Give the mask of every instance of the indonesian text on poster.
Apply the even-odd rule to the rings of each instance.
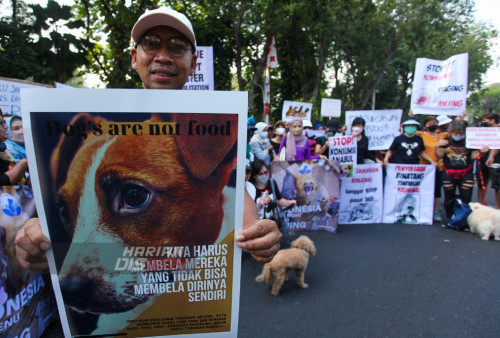
[[[290,231],[300,231],[323,230],[335,232],[337,227],[339,200],[339,190],[340,184],[337,172],[328,165],[324,164],[320,165],[318,161],[290,162],[281,161],[277,162],[271,162],[271,169],[272,177],[277,183],[283,198],[288,199],[293,199],[297,201],[297,205],[285,213],[288,223]]]
[[[213,46],[197,46],[196,51],[197,58],[197,62],[195,71],[195,75],[190,75],[183,89],[186,90],[214,90],[214,76],[213,53]]]
[[[156,336],[209,333],[236,336],[237,328],[239,291],[240,251],[234,244],[234,234],[242,225],[243,194],[244,142],[236,142],[245,132],[247,93],[131,90],[71,90],[71,100],[66,99],[64,90],[23,90],[23,109],[30,168],[34,178],[35,196],[43,230],[50,238],[53,250],[49,252],[49,263],[65,335],[138,336]]]
[[[0,337],[39,337],[50,323],[56,321],[58,316],[56,302],[52,288],[49,274],[40,270],[29,270],[22,267],[18,262],[15,255],[14,240],[17,232],[29,218],[36,217],[36,212],[32,192],[29,186],[2,186],[0,190],[0,300]]]
[[[400,125],[402,113],[402,110],[398,109],[392,110],[377,110],[355,111],[346,111],[346,120],[347,130],[350,132],[353,120],[357,117],[362,117],[365,121],[366,124],[364,128],[365,133],[369,141],[369,150],[388,150],[395,137],[400,135]]]
[[[32,82],[0,77],[0,108],[4,115],[21,115],[21,105],[20,88],[30,88],[49,87],[48,85],[40,84]]]
[[[350,178],[345,178],[341,180],[339,221],[339,224],[382,223],[383,199],[382,165],[377,164],[361,164],[356,167],[355,175]]]
[[[466,147],[470,149],[482,149],[485,145],[490,149],[500,149],[500,127],[470,127],[466,129]]]
[[[435,167],[431,165],[414,165],[388,164],[384,190],[384,208],[383,223],[394,223],[427,224],[431,225],[433,220],[433,214],[435,175]]]
[[[414,114],[441,115],[439,114],[452,115],[461,115],[466,108],[466,103],[468,79],[468,52],[450,57],[446,60],[436,60],[425,58],[418,58],[416,62],[411,101],[411,109]]]
[[[357,158],[357,138],[352,136],[342,136],[338,137],[329,137],[329,158],[333,163],[337,164],[340,169],[340,178],[352,177],[354,173],[356,168]]]

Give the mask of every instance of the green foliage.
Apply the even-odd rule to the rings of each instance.
[[[475,92],[471,94],[468,100],[468,114],[472,119],[477,121],[480,120],[482,115],[492,112],[496,113],[500,113],[500,83],[495,83],[482,90]]]
[[[88,41],[76,37],[69,33],[62,33],[64,25],[67,29],[82,28],[82,22],[72,19],[71,6],[61,6],[55,1],[49,0],[45,9],[39,5],[29,5],[31,12],[25,12],[21,15],[13,15],[13,18],[0,18],[0,25],[0,72],[1,76],[23,79],[27,79],[39,82],[51,84],[55,81],[63,83],[69,79],[77,68],[87,63],[86,54],[91,45]],[[17,2],[17,4],[24,8],[24,4]]]

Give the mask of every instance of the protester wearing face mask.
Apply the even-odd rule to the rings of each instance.
[[[256,129],[251,139],[249,144],[256,160],[258,159],[263,160],[268,167],[274,157],[273,147],[268,138],[268,127],[266,123],[262,122],[258,122],[255,126]]]
[[[423,131],[417,131],[418,134],[423,140],[425,148],[425,153],[436,162],[438,163],[435,179],[434,206],[434,215],[433,217],[434,221],[438,222],[442,221],[441,211],[441,193],[442,183],[441,174],[443,166],[442,161],[437,159],[436,154],[436,145],[439,140],[447,136],[447,132],[439,133],[438,130],[438,119],[434,116],[427,116],[423,122]],[[421,157],[419,162],[422,164],[430,164],[430,162]]]
[[[303,134],[303,121],[299,118],[293,118],[290,123],[291,128],[290,132],[283,139],[280,146],[280,153],[285,150],[285,157],[286,161],[301,161],[308,160],[317,159],[321,158],[327,160],[327,157],[323,155],[312,155],[310,148],[310,142],[308,138]]]
[[[281,142],[286,132],[285,125],[286,124],[282,121],[278,121],[274,126],[274,136],[270,141],[270,142],[276,155],[277,153],[278,155],[279,151]]]
[[[364,119],[360,117],[356,117],[352,122],[351,133],[352,136],[356,137],[357,141],[357,164],[374,163],[376,162],[376,158],[374,153],[369,150],[369,141],[365,134],[364,130],[366,123]]]
[[[423,158],[430,163],[434,165],[438,164],[424,152],[425,150],[423,139],[417,135],[417,127],[421,124],[414,119],[409,119],[402,124],[403,129],[403,133],[395,138],[385,156],[384,161],[384,166],[388,165],[390,158],[394,156],[392,163],[405,164],[419,164],[420,162],[419,156]]]
[[[476,181],[478,186],[477,193],[477,199],[478,203],[485,204],[486,190],[488,185],[490,181],[490,174],[493,174],[492,185],[493,189],[496,182],[495,183],[495,178],[498,177],[497,172],[500,172],[500,171],[496,170],[490,170],[493,168],[489,168],[486,163],[489,157],[490,153],[489,145],[484,145],[479,154],[477,162],[476,171]],[[481,118],[481,122],[480,126],[485,127],[498,127],[499,114],[493,113],[486,113]],[[497,198],[497,208],[500,208],[500,195]]]
[[[257,160],[252,163],[252,172],[250,182],[255,186],[256,190],[255,201],[259,209],[259,215],[261,219],[265,218],[267,219],[271,218],[277,205],[282,207],[286,207],[296,203],[296,200],[288,200],[282,197],[276,182],[270,178],[269,174],[270,174],[268,166],[262,160]],[[274,187],[270,187],[272,183]]]
[[[460,199],[467,205],[471,200],[474,183],[472,164],[477,157],[479,152],[467,149],[465,145],[465,136],[467,124],[465,121],[454,121],[451,126],[448,135],[445,139],[438,141],[436,147],[436,155],[438,159],[442,158],[444,166],[442,176],[442,181],[445,197],[445,209],[448,219],[452,218],[456,188],[458,187]]]
[[[338,119],[332,118],[327,121],[326,126],[326,132],[325,136],[323,136],[316,138],[316,145],[315,154],[328,156],[329,147],[328,138],[333,137],[342,136],[346,126],[342,127]]]

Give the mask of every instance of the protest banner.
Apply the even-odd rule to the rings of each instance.
[[[302,102],[294,101],[289,101],[285,100],[283,104],[282,115],[282,121],[290,121],[294,118],[300,118],[303,120],[311,120],[312,106],[314,105],[311,103]]]
[[[138,336],[145,337],[184,334],[216,333],[220,336],[236,336],[238,319],[241,251],[235,244],[234,234],[241,229],[243,218],[245,142],[238,142],[246,137],[247,92],[186,91],[113,89],[101,90],[72,89],[44,90],[22,89],[24,130],[38,213],[43,231],[51,240],[51,249],[48,253],[49,266],[65,335]]]
[[[356,169],[357,157],[357,138],[353,136],[341,136],[339,137],[331,137],[328,139],[329,143],[329,158],[332,162],[340,167],[340,178],[352,177]]]
[[[43,84],[32,82],[0,77],[0,109],[2,110],[3,114],[7,116],[12,115],[21,115],[21,107],[20,88],[33,88],[46,87],[50,88],[51,86]]]
[[[349,224],[382,223],[383,201],[383,190],[382,167],[379,163],[373,164],[361,164],[357,166],[353,178],[344,178],[341,181],[340,198],[339,224]]]
[[[481,149],[485,146],[487,146],[491,149],[500,149],[500,127],[467,127],[466,130],[466,147],[470,149]]]
[[[336,99],[332,99],[322,98],[321,105],[321,116],[332,117],[340,117],[341,115],[341,100]]]
[[[432,225],[433,219],[435,172],[435,167],[432,165],[415,165],[389,164],[387,168],[387,173],[385,178],[384,195],[384,204],[383,223],[394,223],[427,224]]]
[[[32,192],[30,186],[2,186],[0,190],[0,295],[0,337],[40,337],[49,324],[58,319],[57,308],[49,274],[42,270],[31,270],[23,268],[16,259],[14,240],[18,231],[29,218],[36,217],[36,211]]]
[[[195,74],[189,76],[183,89],[186,90],[214,90],[214,76],[213,53],[213,46],[197,46],[196,50],[197,60]]]
[[[402,109],[395,109],[393,110],[376,110],[354,111],[346,111],[346,118],[347,132],[350,133],[352,125],[352,121],[357,117],[361,117],[365,120],[366,124],[364,128],[365,134],[369,140],[369,150],[388,150],[395,137],[401,135],[400,126],[402,114]]]
[[[436,60],[425,58],[418,58],[416,62],[412,91],[411,102],[411,109],[414,114],[437,115],[442,115],[442,114],[455,116],[462,115],[466,108],[468,77],[468,52],[463,54],[455,55],[445,60]]]
[[[325,130],[322,130],[304,129],[302,133],[302,134],[310,139],[315,139],[320,137],[324,137],[326,134]]]
[[[327,164],[316,161],[291,162],[281,161],[275,161],[271,163],[271,171],[272,177],[277,183],[283,198],[288,199],[293,199],[297,201],[297,205],[284,213],[290,231],[306,231],[323,230],[331,232],[335,232],[337,227],[339,200],[339,190],[340,184],[337,172]]]

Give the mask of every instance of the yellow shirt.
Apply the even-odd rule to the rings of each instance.
[[[429,157],[435,161],[437,161],[436,152],[435,154],[436,146],[437,142],[442,139],[446,137],[448,133],[446,132],[441,133],[434,136],[429,135],[426,133],[421,131],[417,131],[418,135],[421,136],[424,142],[425,149],[424,153],[426,153]],[[441,159],[438,163],[438,170],[442,170],[443,165]],[[429,162],[420,157],[420,163],[423,164],[429,164]]]

